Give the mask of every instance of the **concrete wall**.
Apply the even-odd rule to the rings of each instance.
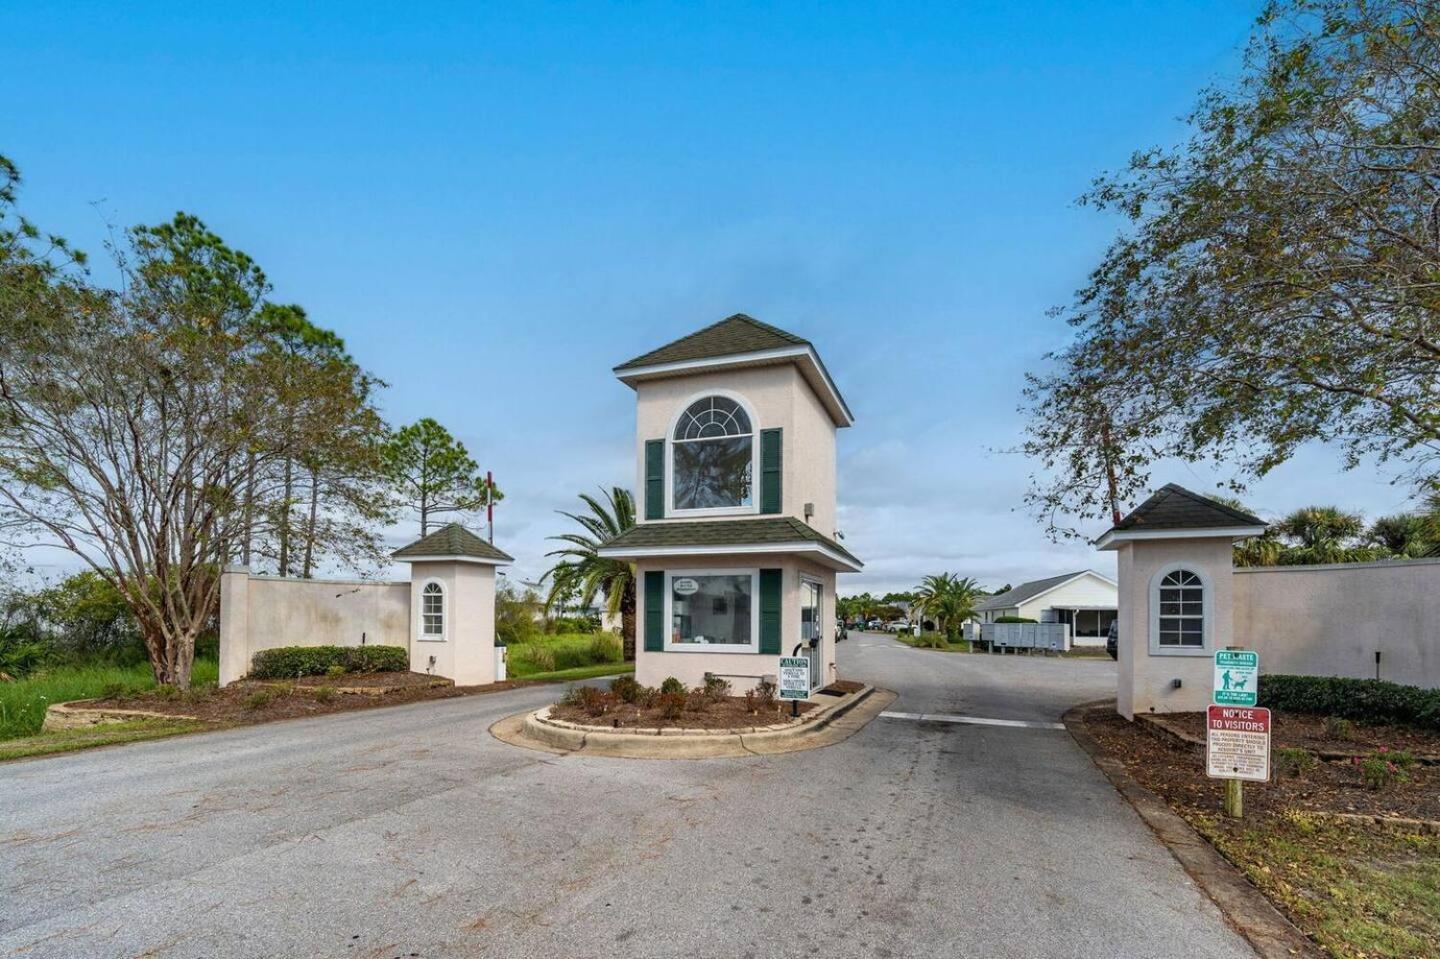
[[[706,672],[718,673],[730,681],[736,695],[752,687],[765,675],[778,675],[779,657],[754,653],[719,653],[697,650],[650,652],[644,651],[644,573],[650,570],[752,568],[782,568],[781,613],[781,653],[787,657],[801,640],[801,575],[818,580],[822,586],[821,633],[822,686],[836,679],[834,635],[835,611],[835,571],[794,557],[760,557],[737,555],[717,556],[641,560],[638,565],[637,606],[639,613],[637,623],[636,679],[644,685],[656,686],[672,675],[691,687],[702,684]],[[671,624],[663,623],[667,633]]]
[[[1117,549],[1119,621],[1117,709],[1130,720],[1136,712],[1203,711],[1210,702],[1213,652],[1233,644],[1234,590],[1231,573],[1232,543],[1229,537],[1142,541],[1122,542]],[[1150,591],[1154,578],[1179,565],[1199,573],[1206,583],[1206,645],[1197,649],[1153,651]],[[1182,684],[1178,689],[1173,686],[1176,679]]]
[[[828,538],[833,536],[836,526],[836,428],[808,383],[792,364],[713,372],[637,383],[636,488],[642,498],[645,487],[645,441],[668,437],[677,418],[689,403],[713,392],[740,397],[753,413],[757,447],[760,429],[783,428],[782,514],[802,519],[805,502],[815,503],[815,513],[810,524]],[[759,476],[755,475],[754,508],[758,516]],[[645,516],[644,501],[636,504],[641,517]],[[681,514],[674,519],[695,519]]]
[[[1372,678],[1376,676],[1375,651],[1381,651],[1380,678],[1408,685],[1440,688],[1440,560],[1415,560],[1330,566],[1280,567],[1234,570],[1235,601],[1234,626],[1236,644],[1260,652],[1262,672]]]
[[[220,641],[220,682],[223,686],[248,674],[254,653],[279,646],[362,645],[362,636],[367,645],[409,646],[410,583],[404,582],[381,582],[358,580],[321,580],[255,576],[243,567],[230,567],[223,572],[221,592]]]

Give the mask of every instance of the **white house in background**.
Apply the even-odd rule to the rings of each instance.
[[[976,613],[982,623],[992,623],[1004,617],[1018,617],[1039,622],[1058,622],[1070,625],[1073,642],[1077,645],[1102,645],[1111,623],[1118,615],[1118,589],[1115,581],[1097,572],[1088,569],[1020,584],[1005,592],[987,598],[977,605]]]

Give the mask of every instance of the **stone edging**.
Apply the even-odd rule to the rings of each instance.
[[[88,707],[84,704],[97,701],[90,699],[52,704],[48,707],[42,727],[42,732],[81,728],[138,719],[159,719],[175,721],[202,721],[193,716],[141,710]]]
[[[441,678],[422,684],[387,686],[346,686],[336,685],[328,687],[290,683],[291,690],[298,693],[313,694],[319,689],[328,688],[337,695],[386,695],[394,692],[415,689],[431,689],[454,685],[452,681]],[[272,688],[286,686],[287,682],[283,680],[254,681],[262,687]]]
[[[745,755],[751,753],[789,751],[788,747],[827,728],[877,693],[876,687],[868,686],[829,706],[810,711],[795,722],[734,730],[660,729],[619,731],[609,727],[584,726],[550,718],[548,707],[504,720],[491,728],[498,738],[519,745],[532,745],[559,752],[573,752],[622,758],[704,758]]]
[[[1062,718],[1070,734],[1191,877],[1263,959],[1322,959],[1322,952],[1201,835],[1154,793],[1137,783],[1121,761],[1107,754],[1080,721],[1090,712],[1115,709],[1113,700],[1082,704],[1067,711]]]
[[[1143,722],[1147,728],[1185,744],[1204,749],[1207,745],[1205,739],[1172,726],[1159,717],[1146,714],[1137,714],[1136,719]],[[1313,755],[1324,761],[1333,761],[1346,762],[1356,758],[1368,758],[1374,754],[1375,750],[1350,752],[1346,751],[1306,749]],[[1417,754],[1412,757],[1420,765],[1440,765],[1440,756],[1425,754]]]

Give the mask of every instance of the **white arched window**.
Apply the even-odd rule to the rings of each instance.
[[[721,395],[711,395],[694,401],[681,414],[671,434],[670,467],[671,504],[674,511],[746,511],[753,506],[753,483],[755,451],[754,432],[750,415],[737,400]]]
[[[1151,594],[1151,648],[1153,652],[1202,653],[1208,648],[1211,592],[1203,575],[1192,569],[1177,567],[1158,572],[1152,581]]]
[[[421,639],[442,639],[444,635],[444,588],[439,582],[430,582],[423,587],[421,599]]]

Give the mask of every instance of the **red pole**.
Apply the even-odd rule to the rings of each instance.
[[[493,545],[494,538],[493,511],[493,479],[491,471],[487,470],[486,482],[487,496],[487,516],[488,536],[489,542]]]

